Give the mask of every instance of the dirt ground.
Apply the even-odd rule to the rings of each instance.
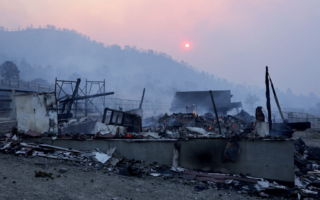
[[[128,178],[117,175],[104,169],[96,171],[89,167],[67,161],[49,159],[40,157],[28,158],[4,154],[0,154],[0,199],[9,200],[36,200],[34,199],[48,200],[52,199],[63,200],[80,199],[78,200],[95,199],[137,199],[141,200],[152,199],[191,199],[195,200],[206,199],[261,199],[258,197],[254,197],[244,194],[240,194],[231,189],[227,190],[221,190],[209,188],[201,192],[196,192],[193,187],[202,183],[198,183],[183,184],[178,180],[147,176],[139,178],[138,177]],[[42,171],[53,174],[54,179],[39,177],[35,177],[35,171]],[[66,168],[67,172],[60,174],[60,168]]]

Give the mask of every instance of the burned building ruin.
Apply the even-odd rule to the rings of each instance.
[[[184,92],[176,92],[172,101],[170,111],[177,113],[181,112],[182,113],[186,113],[184,112],[190,113],[194,112],[201,115],[208,112],[215,113],[212,106],[212,102],[209,91],[186,91]],[[228,111],[235,109],[239,112],[239,108],[242,108],[242,102],[231,102],[232,95],[230,90],[221,90],[219,91],[217,90],[212,92],[217,109],[217,111],[219,116],[226,116]]]

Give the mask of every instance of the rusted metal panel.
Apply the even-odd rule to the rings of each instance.
[[[17,118],[18,130],[22,132],[26,132],[30,130],[41,133],[50,133],[57,134],[58,132],[57,104],[56,103],[55,93],[42,93],[40,94],[30,94],[16,95],[15,98],[16,112]]]

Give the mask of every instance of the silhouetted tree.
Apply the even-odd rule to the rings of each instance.
[[[1,76],[6,79],[18,79],[20,78],[19,74],[20,76],[20,71],[16,65],[11,61],[7,61],[3,63],[0,67]]]

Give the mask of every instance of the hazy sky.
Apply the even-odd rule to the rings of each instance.
[[[271,76],[276,86],[285,91],[289,86],[295,94],[302,93],[308,95],[311,91],[320,96],[318,76],[320,76],[320,39],[319,35],[320,27],[320,0],[178,0],[56,0],[0,0],[0,25],[10,29],[24,28],[31,25],[35,28],[49,24],[54,25],[58,28],[74,29],[95,40],[106,44],[114,44],[135,46],[139,49],[151,49],[171,55],[174,59],[183,60],[198,69],[203,70],[236,83],[256,84],[263,87],[265,66],[268,65]],[[188,41],[190,45],[189,50],[183,47]]]

